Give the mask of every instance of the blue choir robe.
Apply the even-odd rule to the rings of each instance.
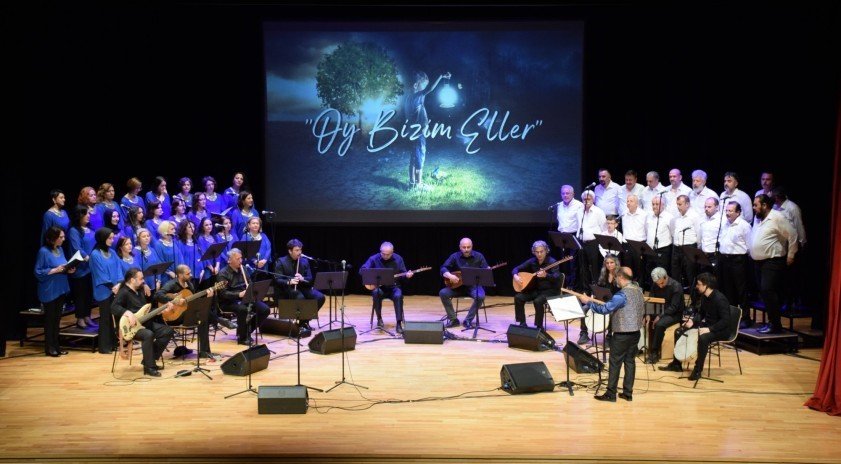
[[[63,295],[68,294],[70,290],[66,272],[50,274],[48,274],[50,270],[58,266],[68,263],[61,248],[57,250],[57,255],[53,253],[52,249],[44,246],[39,249],[37,254],[34,272],[37,282],[37,288],[38,298],[41,303],[47,303],[55,300]]]

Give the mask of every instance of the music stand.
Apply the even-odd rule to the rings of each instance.
[[[244,241],[240,240],[232,243],[230,248],[236,248],[240,250],[242,254],[244,260],[249,260],[255,258],[259,252],[260,246],[262,242],[261,240],[253,241]],[[270,259],[272,257],[263,257],[266,259]]]
[[[553,244],[557,247],[563,249],[575,251],[583,248],[580,242],[573,233],[550,231],[548,233]]]
[[[697,266],[708,266],[712,267],[712,264],[709,259],[703,251],[699,248],[694,245],[683,245],[681,247],[686,258]]]
[[[160,280],[158,276],[166,272],[169,267],[175,262],[172,261],[168,261],[166,262],[156,263],[148,266],[143,272],[144,277],[155,277],[155,287],[157,287],[158,280]]]
[[[222,242],[220,243],[215,243],[210,245],[200,258],[200,261],[209,261],[211,260],[215,262],[217,259],[224,251],[227,247],[228,243],[226,242]]]
[[[634,263],[635,265],[634,271],[640,285],[641,286],[647,281],[642,271],[646,268],[643,267],[643,260],[646,260],[650,257],[656,257],[657,255],[651,247],[645,241],[625,240],[633,252],[635,258],[639,259],[639,263]],[[641,268],[636,268],[638,264]]]
[[[212,221],[218,223],[222,223],[224,217],[229,216],[229,214],[232,209],[232,207],[230,207],[218,213],[214,212],[210,212],[211,218]]]
[[[598,300],[606,302],[610,300],[613,296],[609,288],[603,287],[592,283],[591,288],[592,297]],[[607,327],[603,336],[602,350],[603,356],[602,360],[605,361],[606,349]],[[598,357],[598,347],[596,334],[594,332],[593,337],[594,343],[596,347],[596,357]],[[593,318],[598,317],[598,313],[593,312]],[[607,315],[601,314],[604,323],[604,321]]]
[[[614,236],[598,234],[594,234],[598,244],[610,254],[618,255],[622,250],[622,246],[618,239]]]
[[[565,329],[565,346],[569,344],[568,325],[570,320],[577,320],[585,316],[578,299],[574,296],[561,296],[546,298],[550,313],[556,321],[563,322]],[[557,385],[567,388],[570,396],[574,396],[573,389],[574,382],[570,381],[570,368],[568,359],[567,357],[566,368],[566,380]]]
[[[473,268],[465,267],[461,268],[462,276],[462,281],[466,284],[472,281],[474,288],[473,300],[474,298],[474,305],[478,300],[479,287],[482,286],[494,287],[495,285],[491,268]],[[476,322],[473,328],[474,329],[473,338],[475,339],[479,329],[493,333],[497,332],[493,330],[484,328],[480,326],[480,317],[478,317],[478,307],[476,313]],[[482,309],[486,311],[483,298]],[[469,328],[464,328],[462,332],[469,330]]]
[[[250,333],[250,323],[253,316],[253,303],[257,301],[261,301],[266,295],[272,280],[264,280],[266,281],[253,282],[247,287],[245,295],[241,302],[247,306],[246,329],[246,335],[248,342],[247,351],[249,354],[254,342]],[[248,365],[247,388],[239,392],[226,396],[225,399],[247,392],[258,393],[252,386],[251,377],[251,356],[246,356]]]
[[[189,326],[193,325],[197,327],[202,324],[207,324],[208,322],[212,298],[203,297],[188,302],[188,307],[183,314],[182,326]],[[206,373],[210,370],[205,369],[200,366],[200,357],[197,349],[196,366],[191,372],[199,372],[209,379],[214,380]],[[209,354],[210,350],[209,347],[206,347]]]
[[[328,328],[332,330],[332,322],[339,320],[333,317],[334,309],[338,314],[338,305],[335,301],[335,290],[345,290],[348,272],[342,271],[340,272],[320,272],[316,274],[313,287],[319,290],[327,290],[329,299],[328,312]],[[347,325],[355,327],[352,323]],[[319,320],[319,328],[322,327]]]
[[[395,270],[390,268],[364,268],[360,270],[362,278],[363,285],[376,285],[375,291],[381,286],[394,285],[395,280],[394,279]],[[396,335],[382,327],[377,326],[367,331],[361,332],[360,334],[368,333],[375,330],[379,330],[388,334],[393,337]]]
[[[317,300],[311,299],[287,299],[283,300],[278,300],[278,317],[296,320],[300,326],[300,320],[304,319],[309,320],[318,317],[318,313]],[[297,382],[296,386],[300,386],[320,392],[324,390],[301,384],[300,344],[300,338],[297,338]]]

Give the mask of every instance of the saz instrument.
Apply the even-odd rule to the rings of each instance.
[[[125,342],[131,342],[139,330],[143,328],[144,323],[171,307],[172,303],[167,303],[167,304],[150,311],[151,304],[145,304],[134,314],[137,321],[137,325],[131,325],[130,321],[127,315],[125,314],[121,317],[118,326],[118,334],[121,340]]]
[[[450,273],[458,277],[458,280],[455,284],[448,279],[444,278],[444,284],[448,287],[452,289],[457,288],[463,285],[464,283],[461,277],[462,274],[461,271],[454,271]],[[489,269],[493,270],[507,265],[507,262],[502,262],[490,267]]]
[[[522,292],[530,287],[537,272],[533,273],[521,271],[517,274],[520,279],[520,282],[513,278],[513,286],[516,292]],[[573,256],[570,255],[547,266],[541,268],[537,271],[547,271],[563,263],[573,259]]]
[[[408,271],[403,273],[394,274],[395,279],[406,276],[409,273],[407,272],[418,273],[426,271],[433,269],[430,267],[422,267],[420,268],[412,271]],[[373,284],[367,284],[366,283],[365,288],[370,291],[373,291],[377,286]]]
[[[185,300],[183,304],[179,305],[173,302],[170,308],[162,312],[162,318],[167,322],[171,322],[179,319],[184,312],[188,309],[188,303],[196,299],[203,297],[207,294],[209,289],[193,294],[188,288],[184,288],[180,292],[167,294],[168,297],[174,300],[178,298],[182,298]],[[211,288],[215,291],[224,288],[228,283],[225,281],[220,281]]]

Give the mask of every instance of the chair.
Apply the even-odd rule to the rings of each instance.
[[[723,343],[733,348],[736,354],[740,375],[743,375],[739,354],[739,348],[734,344],[739,334],[739,327],[742,312],[741,308],[730,305],[730,325],[727,339],[711,343],[708,355],[708,372],[707,377],[702,377],[708,380],[719,382],[723,382],[723,380],[711,378],[709,376],[711,372],[711,357],[714,355],[718,357],[719,363],[719,367],[721,367],[721,347]],[[695,381],[693,388],[697,387],[699,379]],[[713,348],[717,348],[716,353],[713,353]]]
[[[128,357],[129,365],[131,365],[134,351],[136,349],[134,341],[126,342],[119,338],[119,329],[117,330],[118,344],[121,347],[114,351],[114,356],[112,362],[112,370],[111,368],[112,375],[115,371],[117,358],[119,354],[124,343],[130,343],[131,345],[128,349]],[[118,327],[113,313],[111,316],[113,325],[114,327]]]

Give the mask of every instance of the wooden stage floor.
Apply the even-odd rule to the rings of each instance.
[[[572,380],[581,384],[572,397],[563,389],[532,395],[510,395],[499,390],[499,371],[504,364],[545,361],[557,383],[565,379],[565,365],[561,353],[512,350],[504,343],[506,326],[513,320],[512,298],[488,297],[490,324],[497,333],[480,332],[480,341],[447,340],[443,345],[409,345],[376,332],[359,336],[356,350],[347,354],[347,380],[370,388],[362,390],[345,384],[328,393],[310,392],[310,408],[306,415],[257,415],[257,396],[249,393],[223,399],[247,386],[245,378],[223,375],[217,362],[204,363],[213,380],[197,375],[175,379],[176,371],[195,366],[195,353],[182,360],[168,358],[162,379],[143,378],[138,356],[133,367],[120,360],[114,377],[111,373],[112,356],[77,350],[62,358],[44,357],[42,345],[8,343],[8,358],[0,361],[0,461],[141,461],[149,459],[190,462],[280,461],[291,462],[654,462],[841,462],[841,424],[838,419],[802,407],[813,389],[818,369],[819,349],[801,350],[798,356],[740,354],[745,375],[739,375],[734,351],[724,349],[721,369],[714,363],[712,375],[725,383],[701,381],[697,389],[674,373],[653,370],[638,359],[633,402],[602,403],[592,398],[597,375],[572,373]],[[254,386],[296,384],[295,343],[280,336],[266,335],[262,341],[276,352],[267,369],[253,374]],[[342,378],[341,354],[322,355],[301,352],[302,383],[326,389]],[[405,305],[408,320],[435,321],[444,313],[436,296],[409,296]],[[356,295],[346,298],[347,316],[359,331],[369,329],[370,297]],[[211,343],[214,351],[230,356],[240,351],[233,333],[221,334]],[[564,336],[561,324],[551,322],[548,330],[562,344]],[[388,329],[393,329],[394,317],[390,301],[383,307]],[[578,339],[578,326],[570,327],[570,340]],[[473,333],[452,330],[458,337]],[[321,321],[328,319],[325,305]]]

